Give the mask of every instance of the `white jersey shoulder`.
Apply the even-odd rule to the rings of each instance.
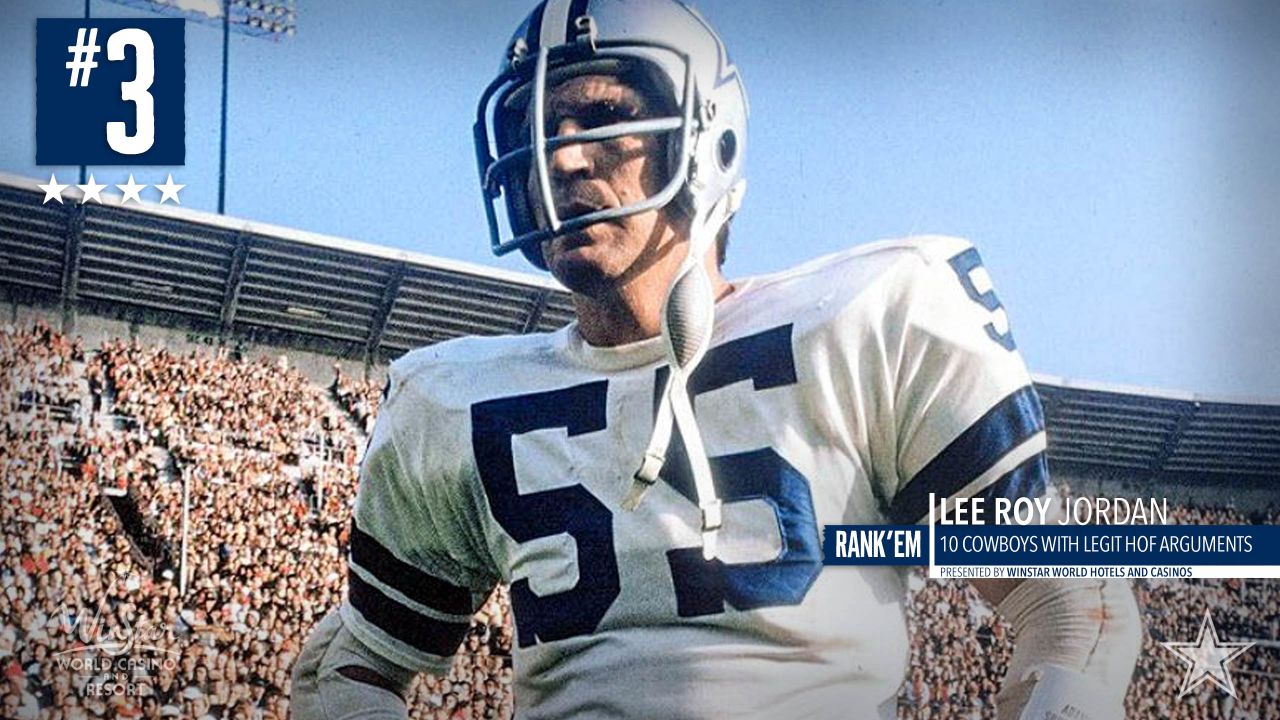
[[[955,236],[935,235],[915,235],[898,238],[889,238],[861,244],[812,259],[769,277],[802,276],[834,269],[852,263],[866,262],[883,256],[898,259],[914,257],[927,262],[943,261],[974,246],[969,240]]]
[[[929,282],[928,271],[965,252],[976,252],[969,241],[957,237],[930,235],[876,241],[819,257],[782,271],[750,278],[742,283],[752,296],[759,296],[764,306],[776,308],[770,315],[783,316],[807,305],[809,314],[814,310],[813,301],[820,301],[824,310],[839,312],[856,303],[866,311],[880,309],[886,303],[905,303],[915,300],[909,288],[914,283]],[[867,316],[861,322],[882,322],[893,319],[892,314],[878,318]]]
[[[968,496],[983,492],[1042,494],[1045,483],[1043,416],[1023,360],[1017,349],[1007,313],[974,245],[961,237],[926,235],[874,242],[810,261],[794,268],[748,281],[743,304],[754,306],[750,316],[793,319],[799,362],[813,363],[835,395],[824,409],[860,435],[860,447],[887,520],[912,524],[927,517],[928,494]]]
[[[393,384],[400,383],[412,388],[415,393],[429,395],[432,390],[441,387],[441,382],[457,379],[469,379],[490,368],[493,363],[510,364],[545,354],[549,349],[551,337],[557,333],[543,333],[517,335],[479,336],[466,336],[415,349],[394,361],[390,367],[390,376]]]

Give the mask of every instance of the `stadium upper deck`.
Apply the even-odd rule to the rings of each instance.
[[[60,305],[66,317],[77,311],[114,317],[144,310],[147,322],[195,329],[225,337],[362,357],[371,362],[387,361],[412,348],[467,334],[523,333],[558,328],[573,318],[569,295],[551,280],[177,207],[145,205],[78,204],[78,190],[68,191],[65,205],[43,204],[36,180],[0,173],[0,283],[10,303]],[[1156,476],[1222,477],[1257,485],[1280,477],[1280,403],[1218,398],[1036,377],[1050,427],[1050,460],[1085,471],[1120,472],[1139,479]]]

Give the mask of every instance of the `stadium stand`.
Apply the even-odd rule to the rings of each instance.
[[[569,295],[551,280],[171,206],[145,205],[118,206],[110,193],[106,204],[78,204],[72,189],[65,204],[44,204],[36,180],[0,173],[0,270],[8,304],[60,309],[68,330],[79,313],[123,320],[94,339],[130,336],[129,325],[179,328],[218,345],[275,347],[322,353],[321,369],[337,358],[360,366],[361,379],[409,349],[462,335],[544,331],[561,327],[573,317]],[[1077,382],[1040,376],[1037,384],[1051,428],[1051,459],[1065,469],[1122,470],[1137,483],[1158,475],[1165,481],[1187,479],[1192,488],[1217,475],[1262,491],[1280,471],[1280,402],[1240,401]],[[329,380],[318,371],[309,374],[313,381]]]
[[[144,717],[285,718],[288,712],[288,671],[308,628],[343,596],[346,531],[361,448],[376,411],[383,363],[413,346],[469,333],[528,332],[558,327],[572,316],[565,293],[538,279],[185,210],[105,205],[42,206],[33,180],[0,177],[0,259],[7,317],[0,317],[1,522],[6,527],[0,562],[0,663],[5,673],[0,717]],[[1177,501],[1179,523],[1274,523],[1280,519],[1273,482],[1280,474],[1280,404],[1224,400],[1040,378],[1037,383],[1049,421],[1052,470],[1077,493],[1160,494]],[[1280,601],[1274,581],[1147,581],[1136,586],[1149,631],[1127,707],[1134,718],[1280,718]],[[901,718],[994,718],[990,703],[1016,638],[964,583],[929,581],[911,576],[912,668],[899,700]],[[409,697],[412,718],[510,718],[512,629],[504,590],[500,588],[475,621],[448,676],[419,678]],[[1212,609],[1222,637],[1261,641],[1234,665],[1239,698],[1235,701],[1207,685],[1179,700],[1182,665],[1157,642],[1193,637],[1205,607]],[[149,646],[128,653],[157,661],[128,668],[126,682],[99,667],[69,663],[97,641],[94,627],[130,629]]]

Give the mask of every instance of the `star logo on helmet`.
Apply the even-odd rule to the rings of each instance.
[[[686,6],[689,12],[707,31],[709,35],[715,39],[718,54],[717,61],[716,80],[713,88],[717,89],[730,82],[739,80],[737,68],[728,56],[727,49],[715,31],[697,9],[691,6]]]

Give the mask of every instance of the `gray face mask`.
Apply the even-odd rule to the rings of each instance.
[[[547,136],[546,116],[548,89],[569,77],[585,74],[611,74],[640,80],[647,87],[670,86],[663,75],[641,58],[629,54],[629,43],[614,50],[600,48],[583,57],[567,48],[554,53],[543,49],[532,60],[532,72],[524,71],[525,64],[504,75],[482,97],[482,120],[477,122],[477,147],[494,254],[503,255],[516,249],[523,250],[533,264],[543,267],[538,248],[544,241],[581,230],[587,226],[664,207],[678,197],[688,177],[693,99],[685,96],[671,114],[591,128],[570,136]],[[557,149],[570,144],[594,143],[621,137],[666,133],[671,141],[669,179],[657,193],[642,200],[565,219],[558,216],[550,178],[549,158]],[[531,209],[535,204],[544,210],[538,223]],[[566,55],[554,67],[553,54]],[[659,91],[652,97],[669,97],[669,91]],[[686,81],[683,86],[691,91],[693,85]],[[514,128],[527,127],[524,134]],[[650,52],[662,49],[653,45]],[[683,107],[684,115],[675,113]]]

